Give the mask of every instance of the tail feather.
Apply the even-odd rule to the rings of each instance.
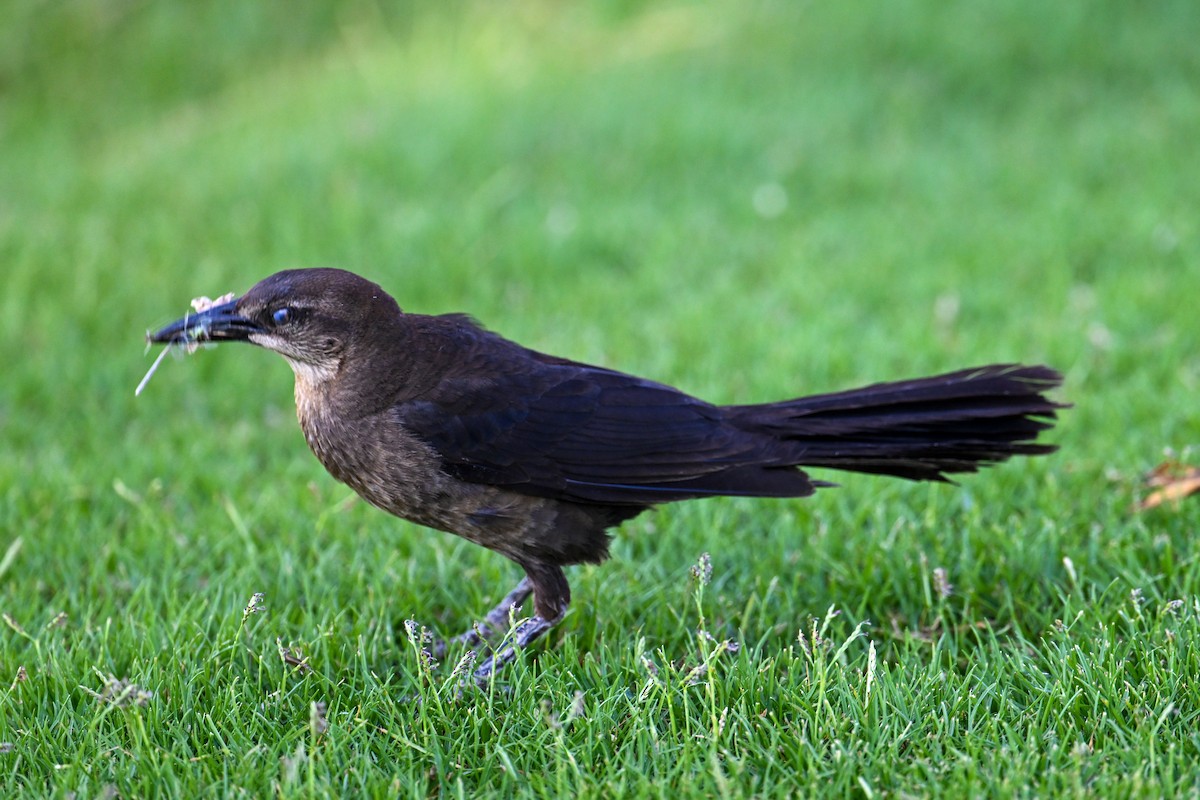
[[[913,380],[876,384],[858,389],[767,404],[726,408],[731,420],[741,429],[770,435],[780,443],[781,457],[796,465],[889,475],[916,480],[947,480],[946,474],[971,472],[1017,455],[1036,455],[1054,452],[1056,446],[1036,443],[1037,434],[1053,426],[1057,410],[1068,406],[1048,399],[1043,393],[1061,384],[1061,374],[1047,367],[998,364]]]

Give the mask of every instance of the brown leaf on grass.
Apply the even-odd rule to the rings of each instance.
[[[1200,467],[1189,466],[1173,461],[1166,461],[1157,466],[1147,477],[1145,481],[1146,486],[1156,489],[1137,504],[1136,510],[1145,511],[1156,507],[1166,502],[1177,504],[1189,495],[1200,492]]]

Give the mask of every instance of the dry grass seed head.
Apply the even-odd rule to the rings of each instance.
[[[104,685],[99,692],[83,687],[84,691],[101,701],[106,702],[117,707],[126,708],[133,706],[144,707],[154,698],[154,693],[126,679],[119,679],[110,674],[105,679]]]

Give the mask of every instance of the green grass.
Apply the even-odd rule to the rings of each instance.
[[[1196,462],[1200,369],[1199,62],[1192,3],[1059,5],[899,2],[877,7],[783,2],[447,4],[438,11],[359,2],[302,11],[284,3],[17,3],[0,34],[0,555],[0,796],[542,796],[1166,796],[1197,793],[1200,719],[1200,503],[1133,513],[1141,476],[1171,449]],[[504,673],[506,688],[458,697],[453,655],[429,669],[404,621],[453,634],[510,587],[517,570],[489,552],[381,515],[323,473],[294,425],[289,369],[270,353],[234,346],[166,363],[139,399],[143,330],[181,314],[191,296],[243,290],[279,267],[337,264],[376,279],[414,312],[468,311],[496,330],[536,348],[652,376],[719,402],[747,403],[1003,359],[1052,363],[1067,374],[1057,456],[1008,464],[945,488],[853,476],[809,501],[716,500],[662,508],[622,527],[607,565],[572,569],[574,607],[562,626]],[[703,552],[713,557],[707,586],[688,572]],[[243,611],[258,591],[266,611]]]

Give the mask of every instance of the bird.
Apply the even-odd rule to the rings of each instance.
[[[606,560],[613,528],[659,504],[718,496],[800,498],[835,484],[810,477],[805,468],[823,468],[939,482],[1018,456],[1045,455],[1058,447],[1037,440],[1067,405],[1046,396],[1063,382],[1061,374],[1049,367],[1004,363],[768,403],[717,406],[663,383],[529,349],[486,329],[464,314],[429,315],[405,312],[381,286],[354,273],[330,267],[277,271],[239,296],[226,296],[146,336],[149,342],[171,346],[240,340],[280,354],[293,369],[296,415],[308,445],[330,474],[377,508],[420,525],[460,536],[510,559],[525,573],[516,587],[454,642],[471,647],[491,646],[472,676],[481,684],[564,618],[572,595],[563,567]],[[514,618],[532,595],[532,617]]]

